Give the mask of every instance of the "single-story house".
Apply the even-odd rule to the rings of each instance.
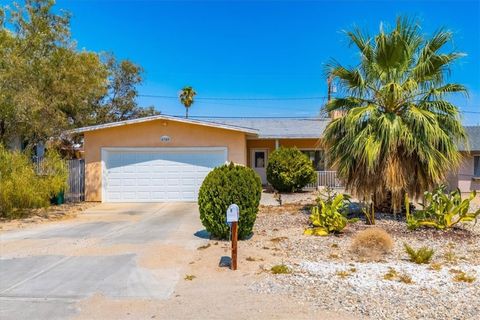
[[[266,166],[270,152],[279,147],[296,147],[308,155],[319,174],[317,183],[322,184],[328,180],[337,183],[334,170],[330,168],[323,149],[321,137],[329,119],[309,118],[305,119],[277,118],[221,118],[200,120],[160,115],[75,129],[73,133],[84,134],[84,151],[86,167],[85,193],[87,201],[118,202],[179,201],[195,201],[203,179],[211,169],[228,161],[251,167],[261,176],[262,182],[266,183]],[[455,181],[452,177],[451,182],[468,191],[479,187],[478,180],[472,180],[473,176],[480,176],[480,135],[476,135],[479,131],[480,127],[467,127],[476,152],[466,156],[466,160]]]

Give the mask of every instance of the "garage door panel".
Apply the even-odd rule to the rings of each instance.
[[[104,201],[120,202],[169,201],[195,201],[198,195],[198,191],[206,175],[215,167],[226,162],[226,149],[219,149],[205,148],[194,150],[183,149],[169,150],[158,149],[152,150],[129,148],[129,150],[109,150],[105,152],[104,189]]]

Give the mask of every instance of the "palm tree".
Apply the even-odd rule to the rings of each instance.
[[[180,102],[185,106],[186,110],[186,118],[188,118],[188,113],[189,109],[194,102],[194,97],[196,94],[195,90],[190,86],[185,86],[181,91],[179,95]]]
[[[344,179],[348,190],[361,198],[379,202],[384,201],[390,192],[393,212],[399,212],[404,192],[419,198],[425,191],[444,181],[448,172],[459,167],[460,157],[456,142],[468,143],[466,134],[462,125],[458,108],[446,99],[449,94],[460,93],[467,95],[467,90],[463,85],[446,82],[451,64],[464,55],[457,52],[445,52],[444,46],[452,39],[452,32],[440,28],[431,38],[424,38],[417,23],[405,18],[398,18],[394,28],[386,32],[381,24],[379,33],[372,38],[358,29],[345,33],[360,52],[360,63],[355,67],[345,67],[335,62],[328,66],[327,72],[342,89],[342,96],[331,100],[326,106],[328,112],[341,112],[342,116],[331,121],[324,132],[329,155],[340,176]]]

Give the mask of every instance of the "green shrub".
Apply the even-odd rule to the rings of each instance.
[[[270,154],[266,172],[268,182],[277,190],[281,192],[294,192],[300,190],[308,184],[314,182],[316,178],[315,171],[311,162],[308,157],[296,148],[279,148]]]
[[[412,248],[412,247],[405,243],[404,245],[406,253],[409,255],[410,261],[419,264],[428,264],[433,256],[434,252],[434,250],[427,247],[422,247],[416,250]]]
[[[262,189],[260,177],[250,168],[241,166],[237,166],[232,163],[218,167],[211,171],[204,180],[199,192],[198,200],[201,222],[206,229],[213,237],[223,239],[228,239],[230,231],[226,221],[226,211],[229,205],[234,203],[238,205],[240,210],[238,235],[240,239],[244,239],[251,234],[258,210]]]
[[[446,187],[442,185],[430,192],[424,192],[425,205],[422,210],[416,210],[410,214],[408,195],[405,197],[407,225],[409,229],[416,229],[420,227],[433,227],[439,229],[451,228],[460,222],[467,222],[476,221],[480,213],[480,208],[475,211],[470,211],[470,204],[476,195],[476,191],[472,191],[467,199],[462,199],[461,193],[459,189],[446,194]]]
[[[342,194],[338,194],[332,199],[323,200],[320,198],[317,199],[317,205],[311,208],[310,222],[313,227],[305,230],[304,234],[309,235],[325,236],[331,233],[337,233],[344,229],[347,224],[348,220],[344,214],[348,201],[348,196]]]
[[[50,198],[65,189],[68,172],[63,162],[58,154],[54,152],[48,152],[37,173],[27,154],[16,151],[9,151],[0,144],[0,216],[6,218],[19,218],[24,216],[28,213],[28,209],[49,206]]]

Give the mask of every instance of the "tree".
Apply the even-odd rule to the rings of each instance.
[[[98,107],[95,111],[96,119],[95,123],[103,123],[120,121],[159,114],[153,107],[143,108],[138,106],[136,99],[138,96],[137,86],[143,81],[142,76],[143,71],[142,67],[128,60],[117,61],[112,55],[107,58],[106,64],[108,71],[108,85],[107,94],[101,100]]]
[[[188,118],[188,113],[189,109],[194,102],[194,96],[197,94],[191,86],[185,86],[181,91],[179,97],[181,103],[185,106],[186,110],[186,118]]]
[[[54,0],[25,0],[23,6],[15,4],[11,7],[0,7],[0,143],[6,144],[13,139],[19,138],[31,145],[58,136],[67,129],[111,121],[124,120],[159,113],[153,108],[139,108],[136,102],[138,94],[136,87],[142,82],[141,67],[127,60],[118,62],[111,56],[105,57],[97,53],[77,49],[70,33],[70,15],[63,11],[53,12]]]
[[[346,34],[360,52],[360,63],[355,67],[349,68],[336,63],[329,64],[328,73],[339,85],[343,91],[343,97],[332,99],[326,106],[327,112],[341,111],[343,116],[332,120],[327,127],[324,135],[330,158],[341,177],[345,179],[347,189],[358,196],[381,202],[391,192],[393,212],[399,212],[404,192],[419,198],[425,191],[444,181],[448,172],[458,167],[460,158],[456,142],[467,142],[467,136],[462,126],[458,108],[447,100],[449,94],[458,93],[467,94],[466,88],[460,84],[445,82],[452,63],[464,55],[455,51],[445,52],[445,46],[452,38],[452,32],[440,28],[430,39],[423,36],[417,23],[400,17],[391,31],[387,31],[381,25],[378,35],[371,37],[356,29]]]

